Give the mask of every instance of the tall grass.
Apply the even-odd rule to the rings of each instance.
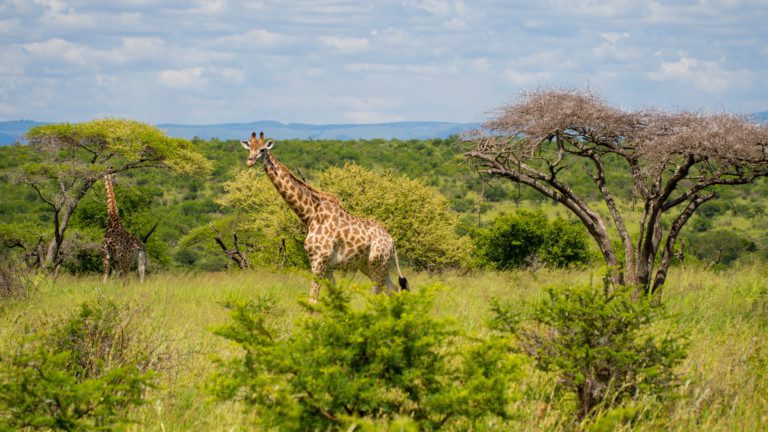
[[[68,314],[83,302],[102,296],[119,302],[140,305],[146,312],[140,324],[166,342],[168,350],[176,353],[174,367],[159,376],[159,386],[148,394],[151,402],[135,414],[143,423],[134,430],[205,430],[216,431],[249,429],[249,419],[244,417],[240,406],[212,402],[201,388],[213,369],[212,356],[228,356],[236,348],[212,333],[211,329],[228,321],[228,310],[223,306],[231,300],[270,296],[280,306],[280,326],[287,332],[304,312],[298,304],[308,294],[309,278],[306,274],[257,271],[244,272],[152,275],[143,285],[132,279],[115,280],[103,285],[97,277],[62,277],[55,284],[43,285],[29,297],[7,301],[0,308],[0,348],[8,349],[12,333],[20,331],[24,324]],[[649,412],[630,430],[768,430],[768,270],[759,266],[745,266],[719,273],[696,267],[673,268],[663,294],[665,302],[678,324],[690,337],[690,354],[680,371],[684,381],[669,413]],[[468,331],[479,333],[486,332],[485,321],[490,316],[489,303],[492,297],[528,305],[543,297],[542,287],[601,282],[599,269],[483,272],[471,274],[409,274],[412,287],[442,284],[435,303],[435,314],[451,317]],[[514,406],[521,413],[514,427],[521,430],[569,430],[574,428],[573,419],[551,400],[551,377],[531,372],[521,384],[523,397]],[[340,284],[367,284],[360,276],[350,279],[340,278]]]

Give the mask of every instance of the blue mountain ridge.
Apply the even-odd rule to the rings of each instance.
[[[267,136],[274,139],[356,140],[357,139],[397,139],[401,140],[443,138],[481,127],[480,123],[459,123],[455,122],[415,121],[365,124],[323,124],[283,123],[275,121],[258,121],[247,123],[234,123],[202,125],[164,123],[156,125],[170,136],[190,139],[196,137],[203,139],[247,139],[252,131],[264,131]],[[0,121],[0,145],[10,145],[19,141],[29,128],[43,123],[30,120],[18,120],[14,121]],[[768,111],[752,113],[750,117],[758,122],[768,123]]]
[[[203,125],[191,125],[164,123],[156,125],[170,136],[190,139],[194,137],[205,139],[247,139],[251,132],[264,131],[267,136],[274,139],[352,140],[361,139],[423,139],[442,138],[480,127],[480,123],[466,123],[418,121],[366,124],[325,124],[283,123],[275,121],[259,121],[248,123],[238,123]],[[28,120],[19,121],[0,121],[0,145],[10,145],[17,142],[29,128],[43,123]]]

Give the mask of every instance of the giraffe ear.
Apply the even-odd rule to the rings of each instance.
[[[273,140],[269,140],[266,144],[265,147],[266,149],[271,150],[274,146],[275,142]]]
[[[250,150],[250,146],[248,141],[241,140],[240,142],[243,147],[247,150]]]

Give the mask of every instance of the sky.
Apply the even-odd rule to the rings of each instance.
[[[768,111],[768,0],[612,0],[523,0],[519,1],[465,0],[321,1],[149,0],[0,0],[0,120],[79,121],[105,117],[125,117],[151,123],[217,124],[269,120],[310,123],[374,123],[398,121],[478,122],[488,119],[492,112],[526,90],[555,87],[592,88],[610,103],[628,109],[653,107],[735,112]]]

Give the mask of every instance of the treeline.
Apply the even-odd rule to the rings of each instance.
[[[354,213],[394,220],[387,228],[422,242],[422,246],[400,246],[411,251],[405,258],[413,266],[425,268],[489,266],[501,269],[539,263],[560,266],[587,263],[594,255],[583,228],[544,196],[509,182],[485,181],[464,160],[467,145],[457,137],[446,139],[400,141],[396,140],[340,141],[289,140],[278,142],[274,154],[298,176],[337,194]],[[153,168],[126,171],[117,177],[115,188],[124,226],[141,237],[159,220],[159,226],[148,242],[148,251],[155,270],[180,268],[213,271],[227,266],[228,255],[214,240],[218,235],[227,248],[235,248],[233,235],[238,235],[238,248],[250,254],[258,265],[304,266],[301,225],[282,207],[284,221],[273,221],[271,226],[254,226],[258,211],[275,217],[275,208],[247,209],[234,194],[274,192],[259,170],[245,174],[244,154],[236,141],[192,139],[191,146],[213,163],[210,178],[169,176],[165,170]],[[768,220],[765,216],[768,183],[761,181],[749,186],[722,188],[719,199],[705,205],[691,221],[678,256],[717,266],[728,265],[746,256],[764,260],[768,254]],[[22,165],[41,161],[44,156],[32,146],[0,147],[0,233],[6,250],[22,251],[50,238],[53,214],[33,188],[13,182],[9,174]],[[97,248],[103,236],[106,219],[104,187],[99,181],[79,203],[70,223],[62,269],[72,272],[98,272],[102,268]],[[435,230],[426,225],[412,233],[397,225],[424,224],[425,216],[398,214],[396,209],[362,207],[365,200],[391,201],[388,197],[406,197],[445,197],[438,210],[451,220],[434,239]],[[633,206],[633,190],[625,170],[616,161],[606,176],[623,206]],[[569,181],[582,193],[600,202],[591,179],[585,175]],[[233,191],[234,181],[247,182],[259,188]],[[400,187],[388,188],[383,184],[365,185],[383,177]],[[345,170],[357,173],[338,183],[333,177],[344,176]],[[453,243],[450,253],[433,247]],[[279,207],[279,197],[275,192],[269,198]],[[425,251],[431,247],[438,252],[431,256]],[[531,213],[518,213],[527,209],[540,209]],[[405,191],[400,182],[410,180]]]

